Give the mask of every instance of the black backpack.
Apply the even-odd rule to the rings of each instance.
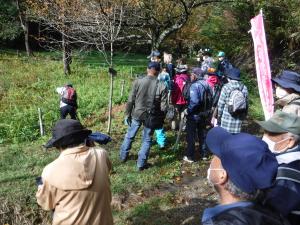
[[[182,90],[182,94],[183,98],[187,101],[189,101],[190,97],[190,88],[192,84],[192,82],[190,81],[186,81]]]
[[[209,116],[211,112],[213,101],[213,96],[212,91],[208,84],[206,85],[201,82],[199,82],[205,91],[204,92],[204,96],[201,103],[199,111],[200,112],[199,115],[202,116],[209,117]],[[190,99],[190,88],[192,84],[192,82],[186,82],[183,88],[182,94],[185,100],[189,101]]]
[[[213,105],[213,101],[214,97],[211,89],[209,85],[207,83],[206,85],[201,82],[198,82],[201,84],[205,91],[204,90],[204,94],[200,108],[200,112],[199,115],[204,117],[208,119],[210,119],[212,107]]]

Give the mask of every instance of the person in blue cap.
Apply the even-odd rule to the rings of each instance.
[[[274,153],[279,164],[276,180],[274,185],[266,194],[265,204],[271,205],[272,207],[280,212],[287,217],[292,225],[299,225],[300,219],[300,117],[294,114],[282,112],[278,110],[274,114],[268,121],[256,121],[264,130],[264,134],[262,140],[267,143],[271,152]]]
[[[273,83],[275,83],[275,91],[277,100],[274,104],[280,107],[284,112],[296,114],[298,116],[300,116],[300,75],[297,73],[293,71],[288,70],[284,70],[278,77],[272,79]]]
[[[151,110],[154,109],[157,121],[159,119],[159,115],[165,114],[167,107],[167,96],[168,92],[166,87],[163,83],[158,81],[157,77],[159,73],[161,68],[159,62],[149,62],[147,69],[147,76],[142,77],[135,80],[130,94],[127,102],[125,115],[125,120],[128,125],[128,128],[122,144],[120,148],[120,158],[121,162],[126,162],[128,159],[129,152],[135,137],[140,127],[144,124],[142,143],[140,150],[138,154],[137,166],[139,171],[149,168],[149,164],[147,162],[150,150],[154,129],[147,127],[145,123],[149,117],[149,111],[153,111]],[[161,128],[163,125],[163,121],[161,121]]]
[[[219,197],[219,205],[214,207],[205,209],[203,213],[202,220],[202,225],[221,225],[225,224],[244,225],[264,225],[268,224],[277,225],[289,224],[287,220],[277,213],[265,206],[263,206],[256,201],[260,191],[271,187],[276,176],[278,164],[274,155],[268,150],[268,145],[258,138],[249,134],[243,133],[232,135],[224,129],[219,127],[215,127],[208,132],[206,142],[208,147],[214,155],[210,164],[207,175],[209,183],[213,186]]]

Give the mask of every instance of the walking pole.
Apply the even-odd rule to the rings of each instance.
[[[177,151],[178,149],[178,147],[182,131],[185,123],[186,116],[183,112],[183,116],[181,116],[181,118],[179,126],[179,130],[178,130],[176,139],[173,149],[173,151]]]

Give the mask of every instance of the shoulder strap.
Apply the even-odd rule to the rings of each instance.
[[[154,90],[153,97],[151,105],[150,110],[153,109],[155,99],[158,86],[159,82],[160,81],[156,80],[156,84]]]
[[[295,101],[300,99],[295,99],[295,100],[289,103],[287,104],[289,105],[293,105],[300,106],[300,102],[299,101]]]
[[[295,182],[300,183],[300,171],[292,168],[281,166],[279,168],[278,166],[278,171],[277,173],[276,180],[289,180]]]

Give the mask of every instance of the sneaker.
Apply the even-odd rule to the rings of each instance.
[[[189,157],[185,156],[184,155],[183,159],[185,162],[192,163],[195,161]]]
[[[160,149],[162,150],[165,149],[165,145],[160,145],[159,148]]]

